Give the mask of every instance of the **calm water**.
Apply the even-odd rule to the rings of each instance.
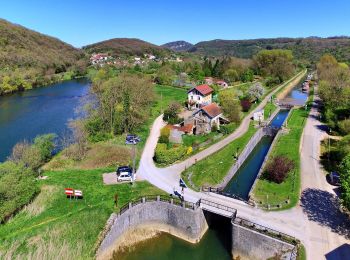
[[[228,260],[232,259],[229,251],[225,247],[214,230],[208,230],[202,239],[198,244],[192,244],[172,236],[166,233],[163,233],[157,237],[138,244],[135,248],[128,252],[119,253],[112,258],[115,260],[179,260],[185,259],[194,260],[213,259]]]
[[[285,97],[287,98],[291,98],[295,100],[295,104],[298,105],[304,105],[307,100],[308,96],[308,93],[306,92],[302,92],[302,85],[300,85],[297,87],[292,89],[292,91]]]
[[[12,148],[16,143],[25,139],[29,140],[40,134],[51,133],[55,133],[59,135],[63,133],[68,129],[67,124],[68,120],[76,117],[75,109],[78,107],[83,97],[88,94],[89,82],[84,79],[67,81],[50,86],[13,94],[14,95],[0,97],[0,161],[4,161],[10,153]]]
[[[287,116],[288,116],[289,110],[280,110],[278,113],[271,122],[270,124],[273,128],[274,127],[280,128],[283,124]]]
[[[254,148],[250,155],[248,157],[225,188],[224,191],[228,193],[236,195],[243,199],[247,200],[249,193],[262,165],[271,145],[273,138],[269,136],[264,136],[260,141]],[[276,127],[281,127],[289,113],[289,110],[280,110],[278,114],[275,116],[270,125]]]

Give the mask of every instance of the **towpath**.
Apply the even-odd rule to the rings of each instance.
[[[230,198],[210,193],[196,192],[190,189],[185,189],[185,200],[195,202],[202,198],[237,209],[238,216],[279,231],[296,237],[301,240],[307,249],[308,259],[350,259],[349,224],[347,219],[339,211],[334,203],[338,203],[334,191],[325,181],[319,161],[319,143],[324,134],[319,127],[320,123],[317,119],[317,106],[312,106],[303,135],[301,154],[302,195],[300,204],[293,209],[275,212],[267,212]],[[235,132],[224,139],[182,162],[165,168],[157,168],[153,161],[154,152],[160,133],[160,129],[165,125],[161,116],[156,119],[152,127],[151,132],[144,149],[137,174],[159,188],[169,193],[173,193],[174,189],[180,191],[179,180],[181,172],[194,163],[214,153],[246,132],[249,126],[250,118],[255,111],[263,108],[273,94],[277,92],[279,88],[268,95],[256,109],[245,118]]]

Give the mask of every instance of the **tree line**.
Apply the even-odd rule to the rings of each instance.
[[[12,153],[6,161],[0,164],[0,223],[4,222],[16,212],[31,201],[39,191],[39,187],[37,183],[37,179],[40,173],[40,167],[52,157],[55,146],[55,135],[51,134],[47,134],[45,135],[38,136],[31,142],[25,141],[17,143],[13,148]]]
[[[331,151],[326,155],[327,159],[325,157],[324,162],[329,160],[334,163],[329,166],[332,171],[337,170],[340,172],[341,184],[341,199],[344,206],[350,210],[350,70],[347,64],[339,62],[331,55],[327,54],[322,57],[317,65],[317,69],[319,80],[319,93],[323,103],[323,107],[322,112],[323,118],[330,128],[332,132],[343,136],[341,140],[336,142]]]

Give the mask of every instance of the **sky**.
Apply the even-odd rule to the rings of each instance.
[[[219,39],[227,39],[231,40],[240,39],[268,38],[279,37],[301,37],[316,36],[325,37],[339,35],[345,35],[350,36],[350,0],[207,0],[93,0],[0,0],[0,17],[9,21],[48,35],[56,37],[77,47],[113,38],[138,38],[158,45],[177,40],[185,40],[194,44],[200,41]]]

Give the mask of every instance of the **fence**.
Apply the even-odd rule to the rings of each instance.
[[[234,208],[224,205],[211,201],[203,199],[202,198],[199,202],[200,205],[202,205],[202,204],[210,206],[216,208],[220,210],[224,210],[228,212],[232,213],[232,219],[235,219],[237,214],[237,210]]]
[[[172,204],[180,206],[186,208],[194,210],[198,208],[200,202],[193,203],[191,202],[185,201],[181,201],[180,199],[172,197],[173,196],[159,195],[156,195],[152,196],[146,196],[138,198],[127,203],[122,206],[117,214],[119,216],[121,215],[129,209],[137,205],[144,203],[158,201]]]
[[[232,218],[232,223],[235,224],[251,229],[255,231],[275,238],[282,241],[286,242],[286,243],[294,245],[294,247],[291,253],[291,255],[290,259],[296,259],[298,254],[298,249],[300,246],[300,241],[294,237],[291,236],[282,232],[277,231],[273,229],[257,224],[245,219],[239,218],[241,217],[237,217],[233,219]]]

